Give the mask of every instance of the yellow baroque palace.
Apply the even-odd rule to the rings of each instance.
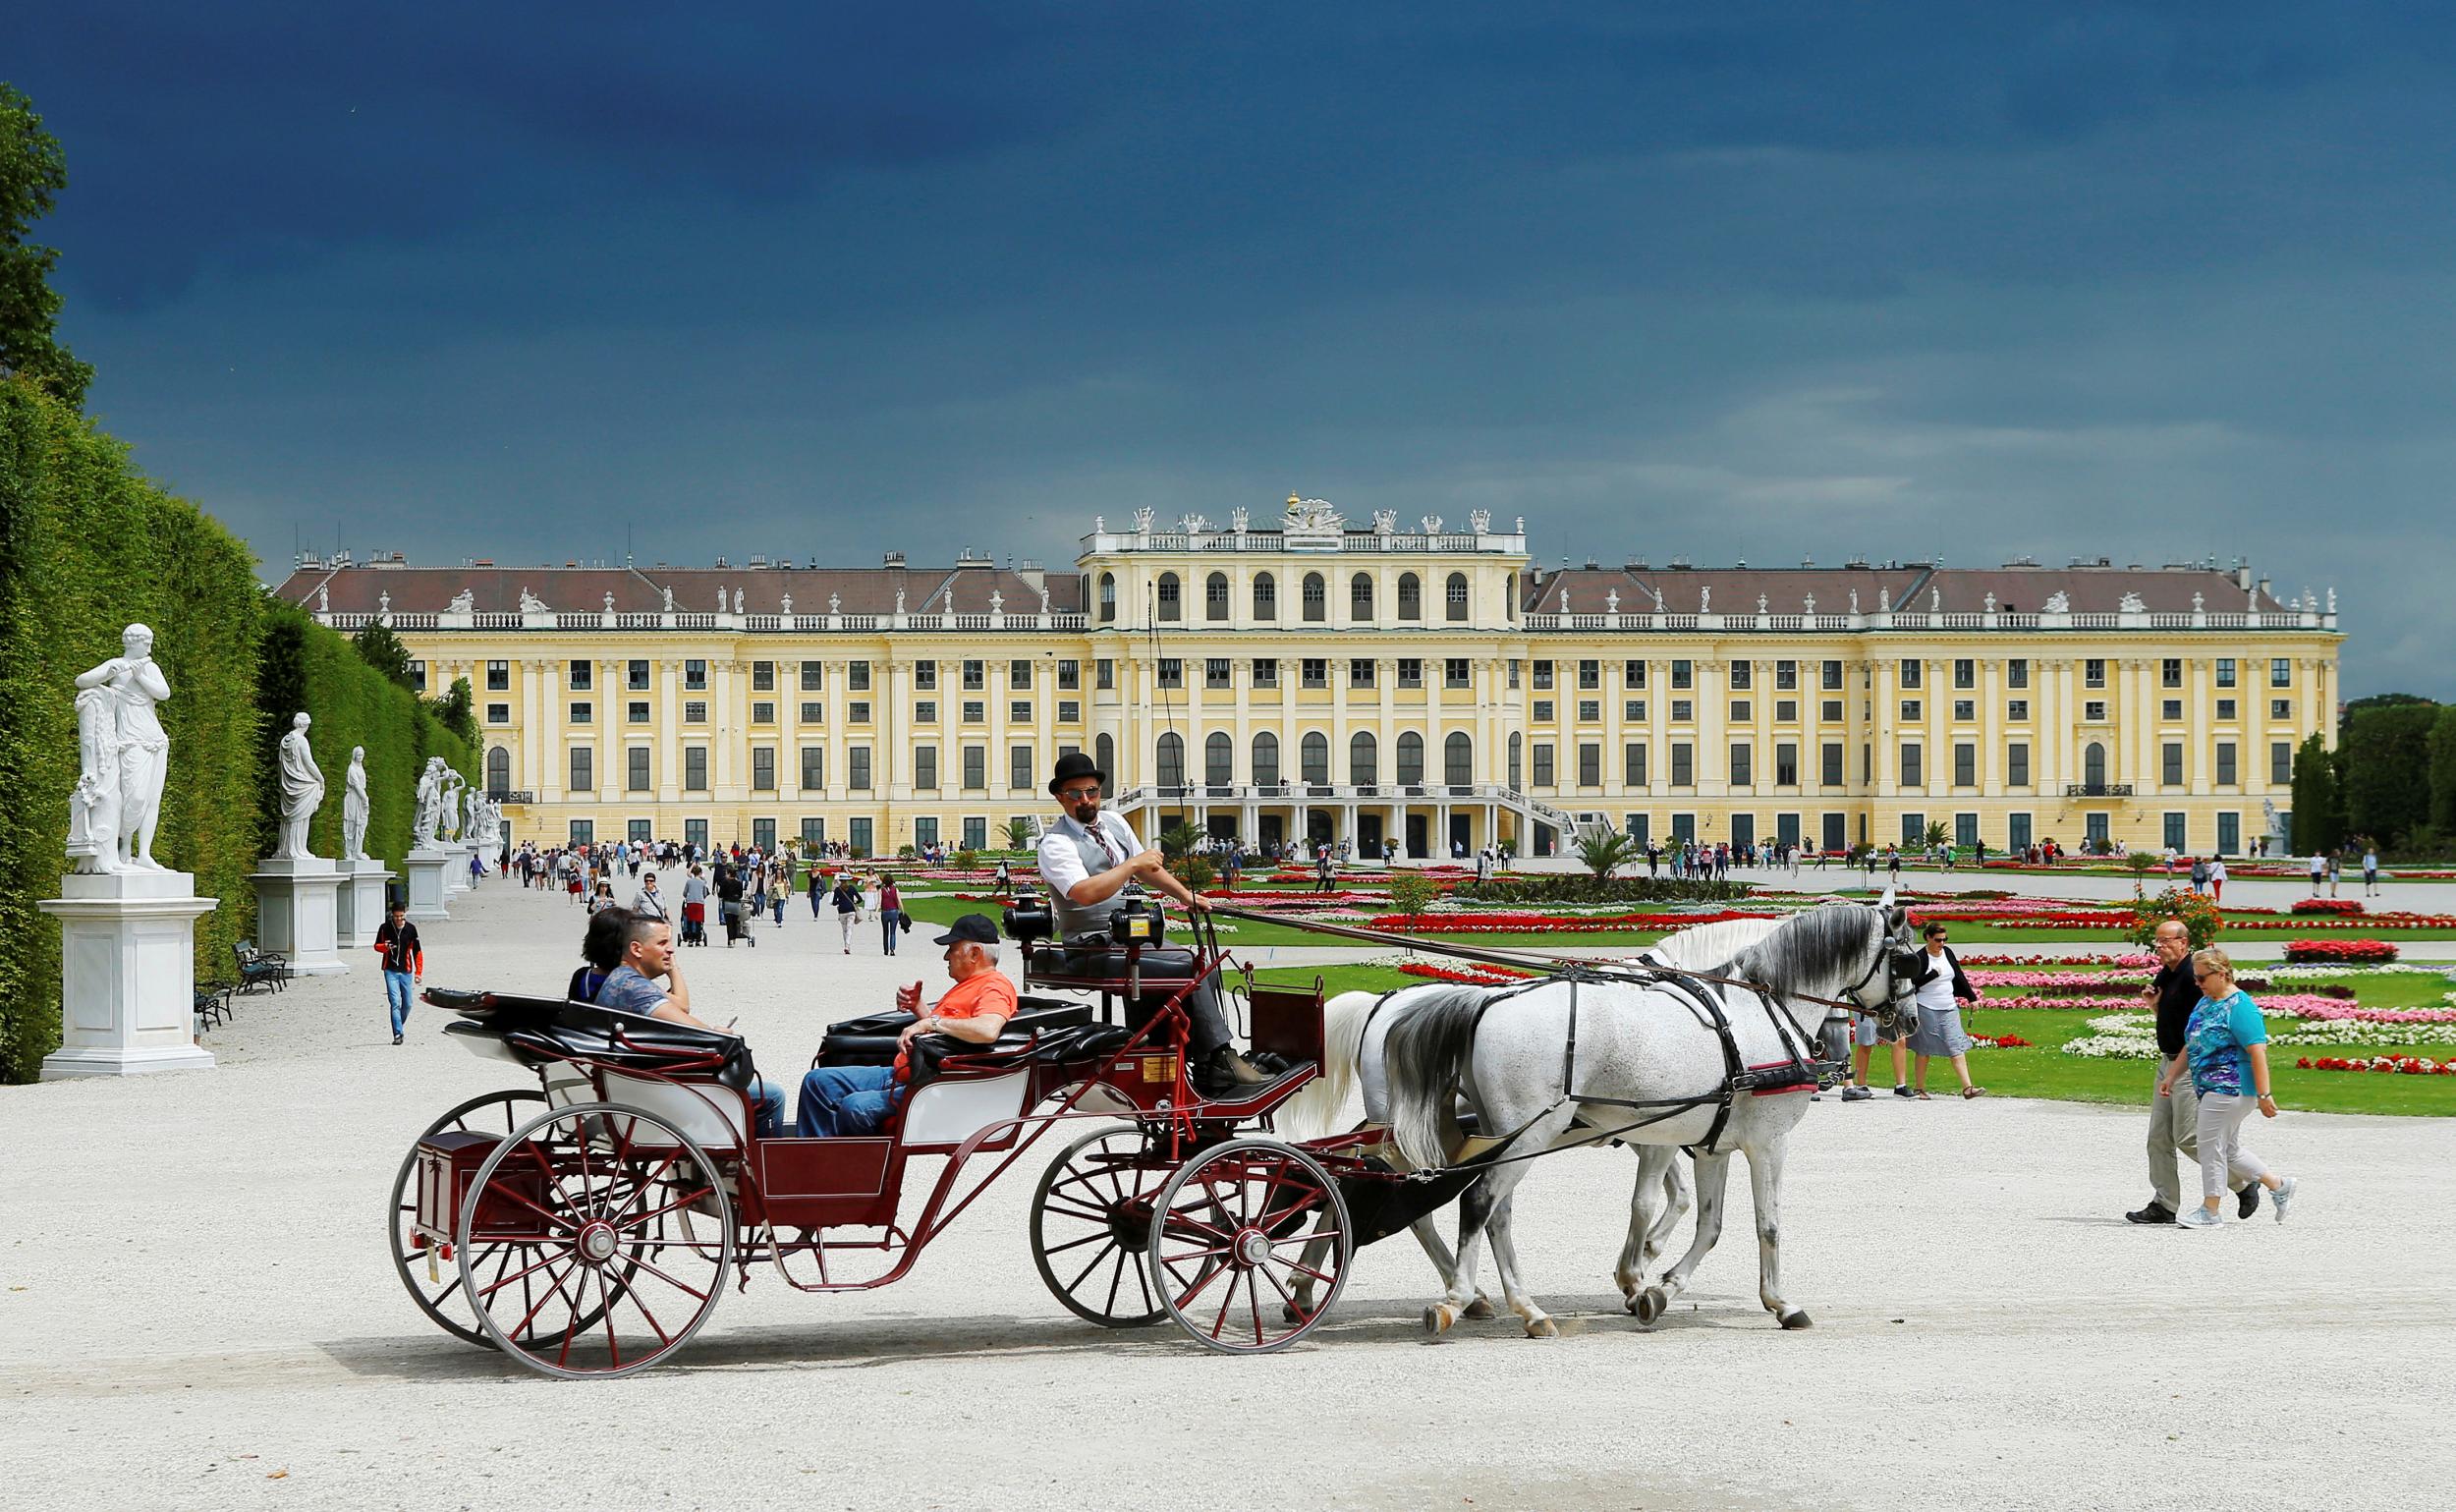
[[[1346,521],[1322,501],[1292,498],[1265,521],[1095,522],[1070,573],[966,555],[949,567],[809,568],[755,557],[744,567],[418,566],[401,558],[303,560],[278,591],[341,631],[380,618],[398,631],[428,690],[469,679],[485,747],[485,778],[520,838],[843,843],[877,856],[914,844],[1002,845],[1010,820],[1051,815],[1045,774],[1063,751],[1091,751],[1142,833],[1176,819],[1253,843],[1335,839],[1422,858],[1469,854],[1491,842],[1542,854],[1582,826],[1610,825],[1659,840],[1902,844],[1939,823],[1957,843],[2017,848],[2038,840],[2244,855],[2276,831],[2301,741],[2335,736],[2339,639],[2333,595],[2280,600],[2245,567],[2085,564],[1966,569],[1922,562],[1706,568],[1681,562],[1537,567],[1521,522]]]

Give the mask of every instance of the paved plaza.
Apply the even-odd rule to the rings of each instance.
[[[1787,1289],[1817,1326],[1786,1335],[1758,1308],[1746,1205],[1679,1311],[1641,1333],[1608,1283],[1635,1166],[1618,1150],[1563,1154],[1521,1187],[1518,1229],[1528,1275],[1564,1336],[1536,1343],[1505,1317],[1427,1345],[1417,1324],[1433,1277],[1405,1239],[1366,1250],[1328,1325],[1282,1356],[1215,1358],[1169,1329],[1110,1334],[1078,1321],[1045,1293],[1030,1261],[1024,1215],[1038,1149],[892,1289],[804,1297],[761,1269],[672,1366],[618,1382],[554,1382],[437,1332],[403,1296],[385,1256],[385,1194],[404,1149],[435,1112],[512,1081],[441,1036],[442,1013],[421,1007],[404,1047],[389,1045],[373,965],[243,1000],[211,1073],[0,1089],[0,1507],[495,1507],[1088,1508],[2272,1507],[2444,1505],[2443,1475],[2429,1449],[2448,1412],[2445,1301],[2456,1292],[2456,1213],[2444,1201],[2456,1121],[2288,1115],[2253,1130],[2255,1148],[2306,1182],[2295,1219],[2203,1234],[2127,1227],[2119,1214],[2144,1197],[2137,1111],[2006,1099],[1817,1106],[1795,1144],[1784,1227]],[[826,1022],[886,1006],[896,982],[945,980],[921,930],[889,962],[866,925],[850,959],[800,900],[756,947],[685,952],[699,1013],[740,1023],[771,1075],[805,1066]],[[558,991],[576,960],[583,916],[561,896],[490,882],[426,930],[430,982]]]

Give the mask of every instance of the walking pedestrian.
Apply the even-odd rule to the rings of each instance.
[[[701,946],[706,944],[704,925],[706,903],[711,891],[698,864],[693,863],[689,868],[683,890],[684,944]]]
[[[2309,859],[2308,867],[2312,897],[2319,896],[2325,872],[2326,863],[2324,855],[2316,849]]]
[[[405,1026],[411,1012],[414,984],[422,980],[422,947],[416,925],[408,921],[406,903],[396,898],[389,903],[385,922],[379,927],[372,947],[380,955],[394,1046],[403,1044]]]
[[[830,900],[837,912],[844,954],[851,954],[850,941],[855,921],[862,904],[860,888],[852,870],[848,868],[838,874]]]
[[[1915,1058],[1913,1096],[1920,1101],[1929,1099],[1925,1085],[1930,1058],[1948,1058],[1961,1085],[1961,1096],[1967,1099],[1984,1095],[1985,1089],[1973,1084],[1966,1057],[1972,1042],[1962,1024],[1962,1003],[1975,1003],[1979,997],[1947,944],[1948,928],[1942,922],[1929,922],[1921,929],[1926,948],[1921,957],[1916,981],[1917,1024],[1910,1036],[1908,1045]]]
[[[895,880],[890,876],[882,879],[878,901],[878,917],[882,929],[882,947],[884,955],[892,957],[897,954],[898,937],[903,927],[900,891]]]
[[[2152,1012],[2160,1054],[2146,1147],[2153,1197],[2147,1206],[2124,1214],[2129,1222],[2146,1225],[2172,1224],[2183,1209],[2176,1158],[2198,1162],[2198,1092],[2188,1077],[2169,1086],[2164,1067],[2183,1051],[2188,1023],[2201,995],[2193,974],[2188,929],[2179,919],[2160,923],[2153,936],[2152,949],[2159,965],[2141,1005]],[[2249,1183],[2240,1194],[2239,1216],[2248,1217],[2258,1208],[2260,1187]]]
[[[2326,877],[2329,898],[2338,897],[2343,858],[2339,852],[2332,851],[2327,855]]]
[[[2207,879],[2209,896],[2213,904],[2221,904],[2223,887],[2227,879],[2227,870],[2222,855],[2212,855],[2209,862]]]
[[[2374,897],[2378,895],[2378,860],[2374,844],[2367,844],[2362,861],[2363,877],[2366,897]]]
[[[2224,950],[2209,946],[2194,954],[2191,965],[2202,995],[2186,1027],[2184,1049],[2171,1059],[2161,1077],[2159,1092],[2167,1096],[2188,1074],[2199,1096],[2196,1125],[2204,1201],[2177,1217],[2180,1227],[2206,1228],[2222,1226],[2221,1200],[2232,1182],[2254,1183],[2270,1191],[2275,1221],[2282,1222],[2298,1188],[2298,1180],[2273,1173],[2240,1142],[2240,1127],[2255,1107],[2265,1118],[2274,1118],[2278,1109],[2270,1087],[2264,1021],[2255,1001],[2235,984],[2232,961]]]
[[[777,863],[774,868],[774,873],[769,891],[769,900],[774,925],[781,927],[791,889],[789,868],[785,863]]]

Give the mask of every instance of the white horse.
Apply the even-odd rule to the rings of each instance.
[[[1414,995],[1439,989],[1431,984],[1380,994],[1361,990],[1337,995],[1324,1006],[1325,1050],[1318,1077],[1275,1113],[1277,1131],[1294,1140],[1318,1137],[1355,1120],[1349,1106],[1357,1092],[1364,1036],[1369,1020],[1405,1009]],[[1613,1274],[1629,1310],[1639,1310],[1645,1266],[1658,1256],[1672,1229],[1693,1204],[1685,1167],[1661,1147],[1632,1146],[1640,1161],[1630,1227]],[[1718,975],[1739,953],[1762,940],[1784,922],[1780,917],[1720,921],[1674,931],[1638,954],[1640,962]],[[1455,1260],[1428,1213],[1409,1226],[1447,1288],[1455,1276]],[[1479,1293],[1463,1316],[1480,1319],[1493,1316],[1489,1301]],[[1299,1273],[1297,1308],[1310,1308],[1311,1281]],[[1658,1184],[1664,1197],[1659,1213],[1650,1212],[1647,1198]],[[1386,1118],[1385,1099],[1376,1094],[1374,1114]]]
[[[1717,1109],[1727,1077],[1725,1043],[1693,1000],[1672,986],[1626,981],[1559,980],[1514,988],[1440,987],[1415,992],[1374,1018],[1358,1061],[1369,1117],[1385,1112],[1397,1155],[1416,1169],[1442,1165],[1454,1147],[1454,1103],[1463,1094],[1486,1134],[1505,1137],[1488,1173],[1462,1197],[1460,1247],[1443,1300],[1425,1312],[1432,1331],[1446,1330],[1475,1302],[1478,1250],[1488,1232],[1507,1304],[1538,1338],[1557,1331],[1522,1285],[1510,1232],[1510,1202],[1531,1154],[1552,1147],[1617,1137],[1667,1162],[1673,1147],[1694,1146],[1699,1175],[1699,1230],[1685,1257],[1637,1300],[1642,1321],[1658,1316],[1718,1238],[1729,1153],[1748,1153],[1758,1225],[1761,1302],[1787,1327],[1807,1326],[1807,1314],[1786,1304],[1779,1290],[1779,1196],[1784,1141],[1808,1102],[1804,1095],[1737,1095],[1725,1117]],[[1765,984],[1774,994],[1769,1006],[1743,989],[1705,986],[1729,1022],[1733,1048],[1742,1067],[1787,1066],[1816,1043],[1827,1017],[1822,999],[1844,998],[1870,1012],[1906,1010],[1913,946],[1900,912],[1840,903],[1811,910],[1784,922],[1730,963],[1729,975]],[[1632,1229],[1646,1229],[1651,1170],[1643,1165]],[[1576,1019],[1574,1066],[1569,1052],[1574,1000]],[[1575,1086],[1561,1086],[1568,1065]]]

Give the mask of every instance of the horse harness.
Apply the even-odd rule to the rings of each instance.
[[[1479,1004],[1471,1038],[1483,1014],[1499,1002],[1566,980],[1570,989],[1569,1018],[1564,1052],[1561,1095],[1500,1140],[1488,1154],[1461,1164],[1494,1166],[1528,1160],[1559,1150],[1607,1142],[1702,1106],[1713,1105],[1714,1117],[1702,1140],[1683,1147],[1692,1156],[1714,1152],[1740,1094],[1768,1095],[1830,1087],[1848,1061],[1823,1060],[1764,984],[1650,963],[1598,970],[1579,965],[1492,995]],[[1671,990],[1698,1021],[1716,1035],[1724,1061],[1724,1076],[1715,1092],[1689,1096],[1638,1099],[1582,1094],[1575,1092],[1579,984],[1632,978]],[[1497,1153],[1566,1102],[1646,1113],[1626,1124],[1571,1142],[1509,1156]],[[1751,1065],[1743,1063],[1729,1017],[1714,986],[1743,988],[1758,1000],[1784,1050],[1784,1060]],[[1868,970],[1843,992],[1849,1001],[1791,994],[1835,1009],[1855,1011],[1856,994],[1871,980],[1892,952],[1881,942]],[[1458,1168],[1453,1166],[1410,1172],[1411,1180],[1434,1180]],[[1403,988],[1381,994],[1367,1017],[1366,1030],[1390,997]]]

